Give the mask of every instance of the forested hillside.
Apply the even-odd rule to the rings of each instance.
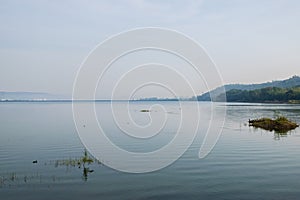
[[[286,88],[270,87],[254,90],[241,90],[233,89],[226,92],[226,97],[228,102],[283,102],[281,103],[288,102],[292,103],[295,102],[300,102],[300,86],[296,86],[298,87]]]
[[[217,101],[222,94],[224,90],[227,92],[231,90],[246,90],[245,95],[247,93],[246,91],[255,90],[259,89],[272,87],[281,88],[290,88],[298,86],[300,86],[300,77],[298,76],[294,76],[292,77],[284,80],[280,80],[269,82],[257,84],[229,84],[222,86],[225,88],[220,87],[205,93],[199,96],[197,96],[197,100],[200,101]]]

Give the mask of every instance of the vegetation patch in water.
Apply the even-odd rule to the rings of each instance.
[[[72,158],[68,159],[60,160],[56,160],[55,164],[56,168],[58,166],[64,165],[65,166],[71,166],[75,167],[76,166],[81,167],[81,166],[85,167],[85,164],[90,164],[94,162],[95,160],[88,156],[87,150],[84,150],[84,156],[78,159],[70,159]]]
[[[83,176],[82,176],[85,181],[87,181],[88,177],[89,174],[94,172],[94,170],[86,166],[87,163],[89,165],[95,162],[96,163],[101,164],[100,162],[95,159],[92,158],[88,156],[88,153],[86,149],[84,151],[84,156],[78,159],[72,159],[56,160],[55,165],[55,167],[61,166],[65,166],[69,167],[69,166],[73,167],[78,166],[78,168],[83,168]]]
[[[289,100],[289,102],[287,103],[294,104],[300,104],[300,100]]]
[[[147,109],[144,109],[140,110],[140,112],[149,112],[151,111]]]
[[[33,172],[25,174],[18,174],[18,177],[16,173],[17,172],[10,172],[3,174],[0,170],[0,189],[3,187],[9,187],[20,186],[24,184],[31,184],[42,183],[42,179],[47,183],[51,183],[46,179],[50,179],[53,183],[64,179],[64,177],[62,176],[57,176],[57,174],[55,174],[51,176],[48,174],[42,176],[42,175],[37,172]],[[60,160],[55,160],[43,163],[45,164],[43,165],[51,165],[53,164],[56,168],[60,166],[66,166],[68,170],[72,167],[78,167],[82,172],[82,177],[84,181],[87,181],[90,174],[94,172],[94,170],[89,168],[91,167],[89,166],[96,166],[91,164],[101,164],[101,162],[89,156],[87,150],[85,149],[82,156],[78,158],[71,158]],[[36,160],[32,160],[33,165],[38,165],[39,162]]]
[[[265,118],[256,119],[252,120],[249,120],[249,126],[252,126],[257,128],[261,128],[265,130],[274,131],[280,133],[285,133],[298,127],[299,126],[298,124],[287,119],[286,117],[280,116],[275,119]]]

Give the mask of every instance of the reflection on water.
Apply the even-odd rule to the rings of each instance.
[[[86,181],[88,180],[88,175],[93,172],[95,171],[88,168],[90,167],[85,167],[84,165],[83,170],[83,180]]]
[[[275,132],[274,135],[274,140],[279,140],[283,137],[286,137],[291,134],[285,133],[281,133]]]

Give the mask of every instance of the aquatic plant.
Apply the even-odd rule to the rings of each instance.
[[[78,166],[79,168],[85,165],[86,164],[90,164],[97,161],[90,157],[89,158],[87,150],[85,148],[84,152],[84,156],[83,156],[79,158],[72,158],[60,160],[56,160],[55,163],[55,167],[62,166],[71,166],[73,167]],[[99,165],[99,162],[98,163]]]
[[[86,148],[84,151],[84,157],[81,158],[81,160],[83,164],[87,163],[90,164],[94,162],[94,160],[90,157],[89,157]]]
[[[59,160],[54,160],[47,162],[44,163],[44,165],[49,165],[47,164],[53,165],[56,167],[63,166],[72,167],[76,167],[80,168],[80,171],[82,171],[82,179],[85,181],[89,180],[88,179],[88,175],[94,172],[94,170],[89,168],[91,163],[99,164],[100,166],[101,162],[97,160],[90,157],[86,149],[84,149],[83,154],[81,157],[77,158],[71,158]],[[42,181],[42,176],[38,173],[29,174],[23,175],[18,174],[18,177],[16,172],[9,172],[5,174],[0,174],[0,188],[7,186],[11,186],[25,184],[30,184],[31,182]],[[60,178],[55,175],[51,175],[53,176],[49,176],[52,182],[57,182]],[[32,161],[34,165],[38,163],[37,159]]]
[[[257,119],[251,120],[249,118],[249,126],[252,126],[257,128],[261,128],[265,130],[274,131],[278,133],[285,133],[298,127],[299,125],[296,123],[288,120],[286,117],[282,116],[278,116],[276,119],[264,118]]]

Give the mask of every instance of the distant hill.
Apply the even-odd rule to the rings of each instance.
[[[226,98],[228,102],[246,102],[267,103],[299,103],[300,101],[300,84],[299,86],[290,88],[267,87],[265,88],[253,90],[243,90],[233,89],[226,92]]]
[[[0,91],[0,100],[36,100],[44,100],[63,99],[63,97],[61,96],[47,93],[39,92],[12,92]]]
[[[300,85],[300,77],[298,76],[294,76],[290,78],[285,80],[280,80],[269,82],[257,84],[232,84],[224,85],[224,88],[226,92],[230,91],[231,90],[245,90],[247,91],[259,89],[271,87],[282,88],[290,88],[295,87]],[[209,101],[213,100],[214,101],[218,101],[219,98],[223,91],[222,87],[219,87],[209,92],[207,92],[199,96],[197,96],[197,100],[200,101]]]

